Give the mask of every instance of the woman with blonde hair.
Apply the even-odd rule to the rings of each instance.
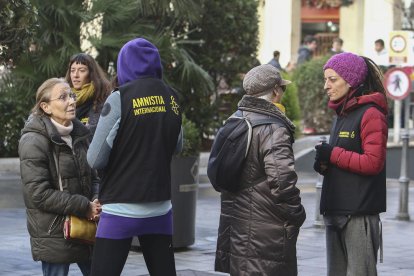
[[[94,220],[98,220],[101,207],[97,199],[98,189],[98,179],[95,172],[88,165],[86,157],[90,132],[75,116],[76,108],[76,94],[72,92],[67,82],[63,79],[53,78],[45,81],[39,88],[36,94],[36,103],[22,131],[19,147],[20,166],[23,189],[24,200],[27,210],[27,225],[30,237],[33,260],[42,262],[43,275],[58,276],[68,275],[69,265],[76,262],[84,275],[89,275],[91,262],[92,246],[85,244],[71,242],[65,239],[63,233],[63,224],[66,215],[73,215]]]

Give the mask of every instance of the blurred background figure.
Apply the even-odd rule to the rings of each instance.
[[[276,50],[276,51],[273,52],[273,58],[267,63],[273,66],[280,71],[282,71],[283,70],[280,64],[279,60],[280,56],[280,52]]]
[[[292,72],[296,67],[296,63],[293,61],[289,61],[284,70],[288,73]]]
[[[389,66],[388,53],[386,49],[385,48],[385,44],[383,40],[381,39],[377,39],[374,44],[374,53],[372,57],[372,60],[378,65],[382,67],[387,67]]]
[[[342,49],[343,45],[343,40],[341,38],[337,37],[338,38],[334,38],[332,42],[332,48],[330,50],[330,54],[332,55],[340,53],[344,52],[343,51]]]
[[[317,41],[315,37],[311,35],[306,35],[308,36],[305,36],[303,45],[299,48],[298,53],[297,66],[301,65],[302,64],[307,61],[311,60],[313,56],[313,54],[317,47]]]

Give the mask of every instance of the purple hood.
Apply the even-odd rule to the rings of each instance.
[[[142,38],[136,38],[126,43],[121,49],[118,56],[117,65],[117,74],[119,85],[122,85],[134,80],[144,77],[153,77],[162,79],[162,69],[160,56],[157,48],[150,42]]]

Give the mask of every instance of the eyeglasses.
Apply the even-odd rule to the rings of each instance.
[[[58,98],[49,100],[50,101],[59,100],[63,102],[64,102],[68,101],[69,97],[73,99],[75,102],[77,99],[77,95],[75,93],[71,92],[67,93],[65,93],[61,94]]]

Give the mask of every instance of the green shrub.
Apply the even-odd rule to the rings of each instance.
[[[293,122],[300,120],[301,116],[297,90],[298,90],[297,86],[293,81],[292,84],[287,85],[286,91],[285,91],[281,101],[282,105],[284,105],[286,109],[286,116]],[[285,79],[290,80],[292,79],[290,75],[282,72],[282,78]]]
[[[33,83],[28,81],[26,82],[23,81],[17,82],[17,85],[11,85],[10,75],[2,75],[3,79],[0,80],[0,115],[0,125],[2,126],[0,129],[0,157],[18,157],[18,144],[21,134],[21,130],[24,126],[24,124],[30,113],[30,111],[33,106],[35,101],[34,96],[36,90],[33,88]]]
[[[191,121],[184,115],[183,116],[182,124],[184,137],[183,144],[183,149],[181,153],[178,155],[185,157],[191,156],[195,156],[199,154],[201,145],[201,139],[199,133],[199,131],[195,123]]]
[[[324,84],[323,66],[329,58],[331,56],[324,56],[326,57],[316,58],[303,64],[296,69],[293,74],[293,79],[298,88],[298,95],[300,108],[302,112],[304,127],[314,128],[317,132],[322,133],[329,132],[334,114],[332,110],[328,109],[327,105],[328,101],[328,98],[323,88]]]

